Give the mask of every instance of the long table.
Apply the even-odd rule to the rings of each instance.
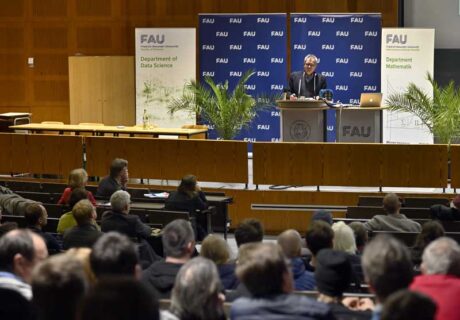
[[[112,134],[116,136],[123,134],[131,136],[140,135],[144,135],[156,137],[160,135],[178,136],[182,136],[188,139],[192,138],[197,135],[203,134],[207,135],[208,130],[206,128],[202,129],[167,128],[145,128],[138,126],[120,126],[82,125],[60,124],[28,123],[30,124],[16,125],[10,126],[9,129],[20,130],[27,130],[33,133],[40,133],[44,131],[54,131],[64,135],[64,132],[69,132],[78,135],[81,133],[90,133],[95,136],[102,136],[106,134]]]

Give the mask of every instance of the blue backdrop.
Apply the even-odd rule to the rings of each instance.
[[[286,74],[287,46],[287,14],[234,14],[230,15],[199,15],[200,77],[201,82],[204,76],[211,76],[216,83],[229,81],[230,89],[234,87],[243,73],[249,69],[253,69],[257,73],[247,82],[247,91],[254,96],[262,94],[281,93],[285,85]],[[243,130],[236,138],[237,140],[254,141],[279,141],[280,130],[279,112],[274,107],[260,111],[248,130]],[[216,132],[211,128],[209,135],[212,139],[217,137]]]
[[[381,25],[381,14],[291,14],[291,65],[292,71],[303,70],[303,58],[310,53],[314,54],[321,60],[316,71],[327,77],[328,88],[333,90],[335,101],[339,100],[343,103],[350,104],[358,104],[361,92],[380,92]],[[327,141],[335,141],[335,111],[329,109],[327,119]]]

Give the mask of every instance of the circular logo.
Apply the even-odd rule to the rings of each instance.
[[[309,124],[307,122],[300,120],[296,120],[298,121],[293,122],[290,128],[290,133],[291,139],[292,139],[296,141],[305,141],[309,139],[311,133],[311,129]]]

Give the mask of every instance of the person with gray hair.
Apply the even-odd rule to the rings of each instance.
[[[126,190],[127,184],[129,178],[128,171],[128,160],[117,158],[112,161],[110,168],[110,174],[102,179],[99,184],[97,191],[96,196],[105,198],[109,198],[113,193],[119,190]]]
[[[171,305],[168,311],[162,311],[161,318],[163,320],[195,319],[208,320],[213,320],[226,319],[223,306],[225,298],[221,292],[222,287],[216,267],[214,263],[206,258],[196,257],[183,265],[176,277],[171,299]]]
[[[460,293],[460,247],[457,242],[450,238],[445,237],[441,237],[430,243],[425,249],[422,256],[422,262],[421,267],[422,275],[416,277],[410,287],[411,290],[420,292],[427,295],[437,303],[438,307],[436,315],[436,319],[459,319],[458,305]]]
[[[303,71],[298,71],[294,72],[290,75],[289,82],[289,90],[292,97],[298,97],[296,98],[305,97],[305,98],[319,96],[320,90],[328,88],[327,87],[326,77],[322,75],[315,72],[317,66],[320,60],[313,54],[308,54],[304,59]]]
[[[195,249],[195,236],[190,222],[185,220],[175,220],[167,224],[163,231],[162,238],[163,250],[165,259],[155,262],[142,273],[141,281],[153,288],[158,292],[159,298],[170,298],[172,288],[177,274],[182,265],[186,263],[191,257]]]

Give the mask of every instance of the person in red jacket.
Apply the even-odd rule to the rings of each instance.
[[[82,168],[78,168],[71,171],[69,175],[69,186],[65,189],[58,202],[58,204],[68,204],[72,191],[77,188],[85,188],[88,180],[88,176],[86,171]],[[90,202],[96,207],[96,201],[94,197],[89,190],[87,196]]]

